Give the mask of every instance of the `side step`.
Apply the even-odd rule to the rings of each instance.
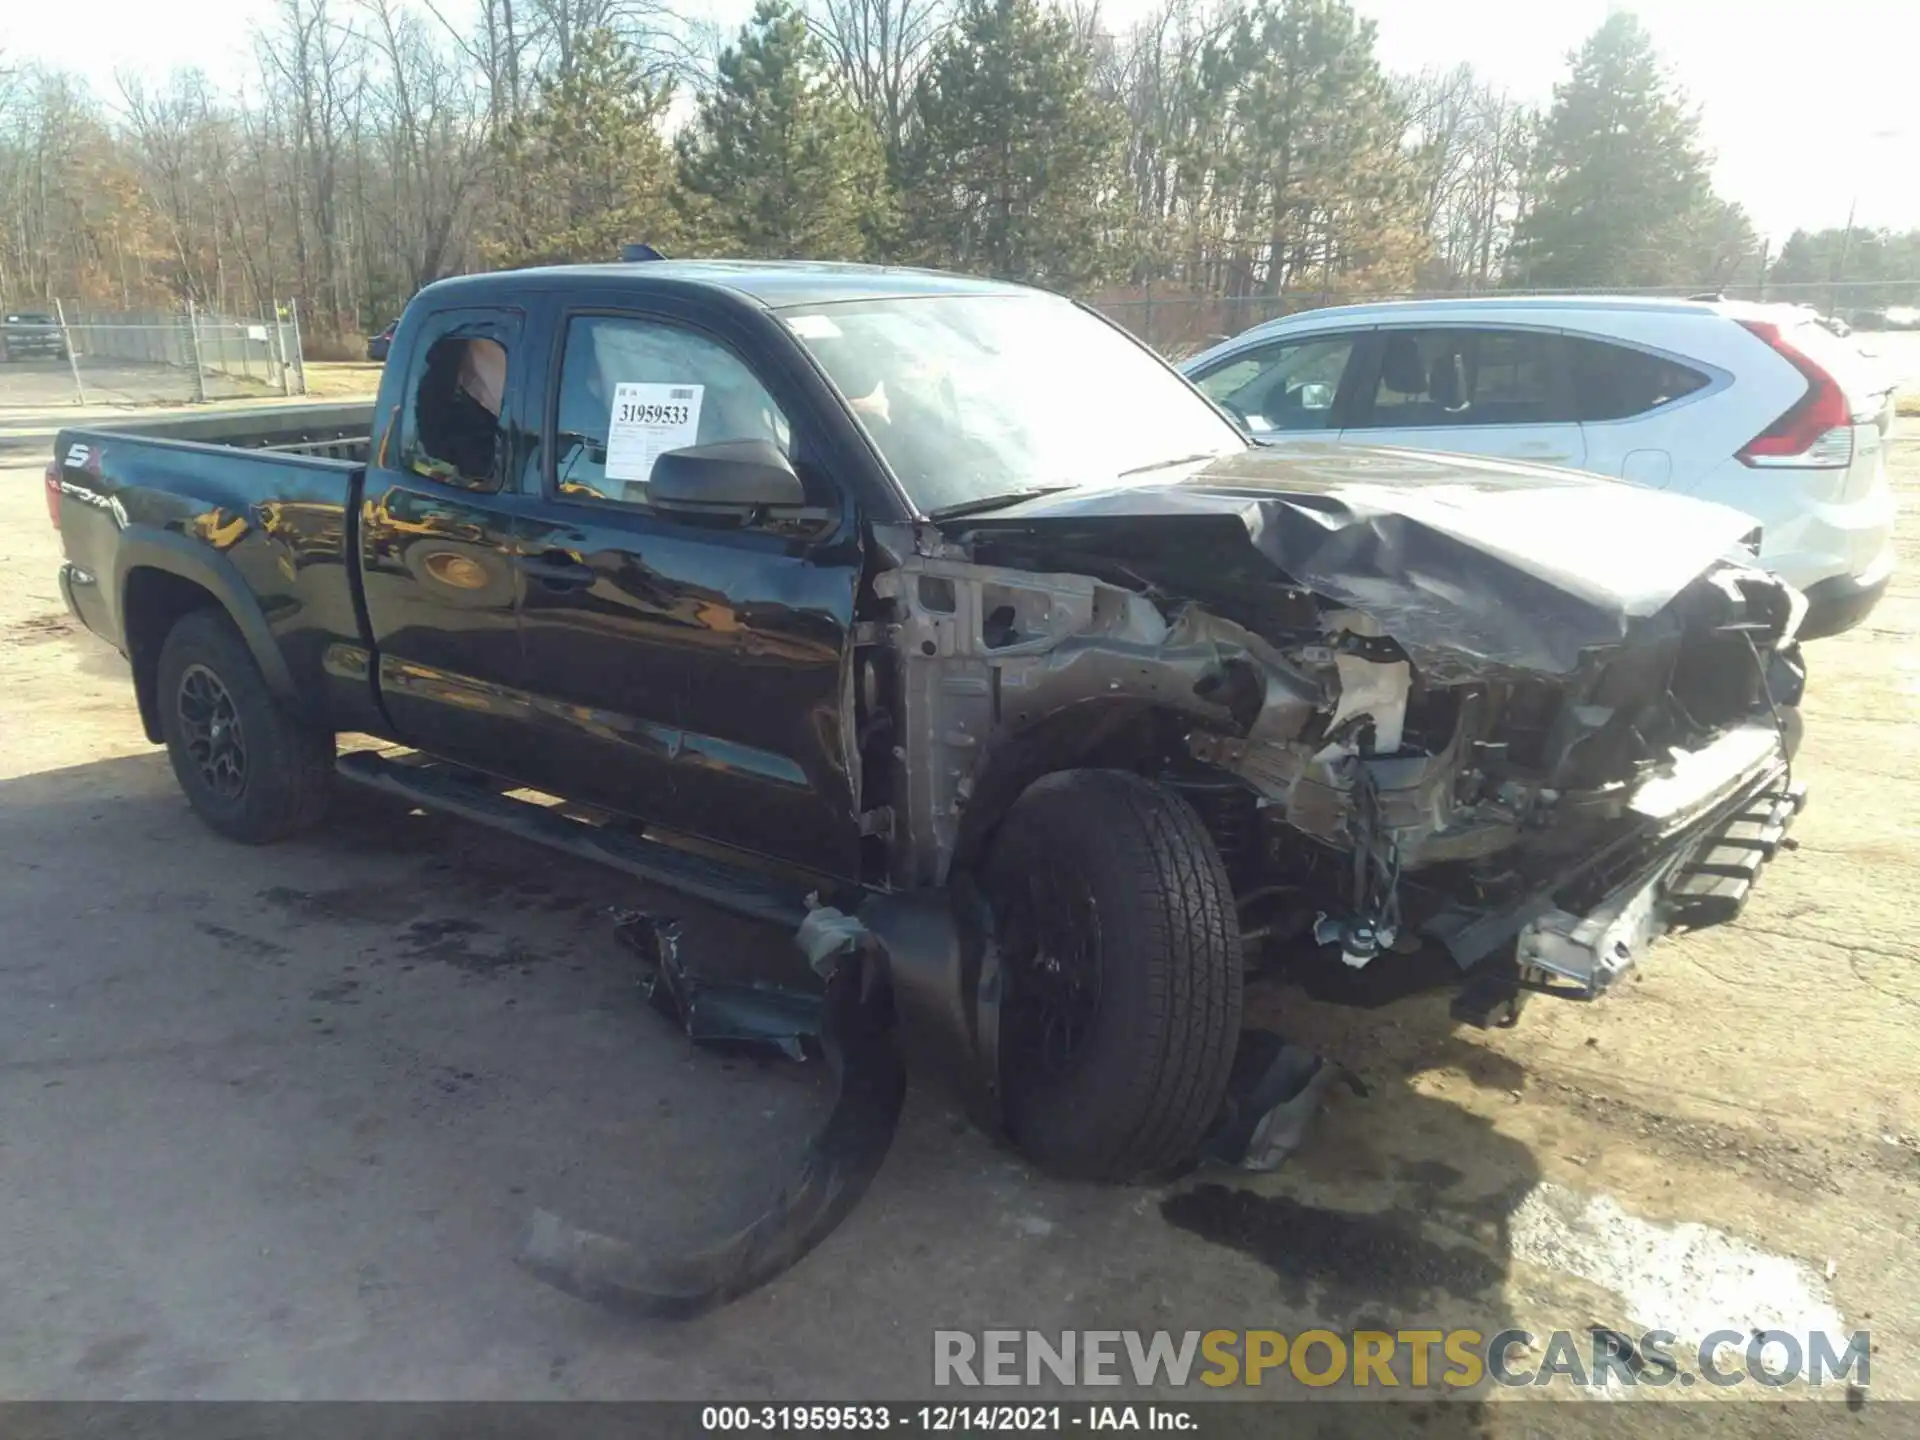
[[[624,871],[644,881],[665,886],[741,916],[794,930],[806,915],[805,890],[754,870],[694,853],[621,829],[594,825],[539,804],[499,793],[488,779],[436,762],[394,760],[372,750],[341,754],[335,765],[342,778],[407,800],[425,809],[451,814]]]

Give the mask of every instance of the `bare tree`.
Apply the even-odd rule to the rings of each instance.
[[[36,67],[19,67],[0,93],[0,295],[45,301],[60,293],[107,289],[118,264],[129,257],[139,262],[149,221],[137,181],[129,172],[100,111],[77,80]]]
[[[1441,283],[1484,286],[1497,280],[1517,215],[1534,113],[1483,81],[1465,64],[1443,71],[1429,70],[1398,79],[1395,89],[1407,123],[1406,141],[1420,179],[1423,224],[1434,239]]]
[[[1190,275],[1198,276],[1205,234],[1220,228],[1208,218],[1210,207],[1205,188],[1181,162],[1195,150],[1210,100],[1200,74],[1201,55],[1224,31],[1231,9],[1204,6],[1196,0],[1162,0],[1162,4],[1109,46],[1096,72],[1106,90],[1121,104],[1128,118],[1127,169],[1137,218],[1139,262],[1145,279],[1167,271],[1182,253]]]
[[[386,203],[381,208],[390,249],[404,257],[408,292],[449,273],[457,261],[471,258],[459,241],[487,161],[487,130],[479,98],[456,62],[434,46],[417,16],[396,9],[393,0],[361,0],[384,71],[371,88],[385,154]]]
[[[347,307],[340,252],[339,188],[342,158],[365,79],[362,37],[350,24],[338,20],[331,0],[280,0],[275,25],[256,37],[263,58],[284,87],[293,130],[295,171],[302,178],[304,206],[296,212],[295,244],[303,292],[316,306],[316,317],[324,330],[338,332]]]
[[[514,0],[479,0],[478,30],[468,31],[453,23],[434,0],[421,1],[461,54],[465,55],[486,80],[488,95],[487,111],[490,128],[508,124],[520,114],[523,98],[521,68],[528,49],[524,28],[517,20]]]
[[[204,77],[195,70],[176,72],[165,90],[150,94],[137,77],[124,74],[116,76],[137,170],[151,204],[163,227],[171,259],[168,287],[181,299],[205,305],[212,299],[208,278],[208,262],[219,269],[217,243],[209,254],[202,244],[216,233],[212,218],[212,172],[205,142],[213,125]]]
[[[572,74],[581,45],[596,31],[609,31],[632,48],[649,83],[659,84],[699,75],[702,69],[701,31],[682,19],[672,0],[524,0],[538,64],[545,71],[562,78]]]
[[[908,125],[913,91],[933,42],[947,23],[950,12],[949,0],[819,0],[809,13],[809,25],[825,44],[836,70],[852,97],[872,114],[890,156],[897,156]]]

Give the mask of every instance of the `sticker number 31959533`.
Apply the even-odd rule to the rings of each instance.
[[[614,424],[666,427],[685,426],[690,414],[690,406],[684,402],[665,404],[642,404],[629,401],[618,408]]]
[[[697,444],[704,389],[703,384],[626,382],[617,384],[612,398],[605,475],[611,480],[645,483],[659,454]]]

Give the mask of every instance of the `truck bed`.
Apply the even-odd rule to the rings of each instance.
[[[71,609],[86,625],[129,656],[151,730],[148,677],[160,642],[182,608],[215,600],[232,616],[276,689],[306,714],[351,729],[368,721],[371,692],[365,674],[344,674],[340,654],[363,653],[359,584],[354,568],[358,505],[374,410],[372,404],[286,407],[79,427],[60,432],[47,482],[69,556],[60,579]]]
[[[85,426],[87,433],[128,436],[199,446],[266,451],[364,463],[367,458],[374,408],[370,401],[347,404],[261,407],[240,412],[167,416]],[[62,435],[80,435],[77,429]]]

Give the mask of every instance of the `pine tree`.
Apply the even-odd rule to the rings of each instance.
[[[1398,289],[1410,284],[1432,244],[1419,222],[1417,174],[1401,143],[1405,116],[1374,53],[1375,27],[1343,0],[1255,0],[1201,53],[1201,84],[1216,101],[1187,147],[1181,166],[1184,187],[1207,198],[1216,228],[1234,237],[1251,273],[1228,278],[1229,292],[1275,294],[1311,286],[1330,294],[1368,289]]]
[[[1093,285],[1118,268],[1128,218],[1123,196],[1123,124],[1117,106],[1095,93],[1087,50],[1077,42],[1069,18],[1032,0],[971,0],[939,42],[916,93],[916,124],[904,147],[901,169],[910,245],[920,258],[957,268],[1069,290]]]
[[[1903,233],[1851,226],[1811,232],[1797,228],[1783,246],[1767,277],[1772,285],[1791,287],[1781,298],[1829,305],[1844,315],[1891,306],[1906,308],[1920,295],[1920,228]]]
[[[1609,17],[1572,57],[1572,76],[1557,88],[1537,154],[1537,202],[1521,225],[1514,251],[1515,279],[1529,285],[1637,286],[1688,285],[1718,278],[1701,267],[1722,271],[1754,244],[1745,214],[1714,197],[1697,118],[1664,73],[1647,33],[1633,16],[1621,11]]]
[[[582,38],[570,67],[543,78],[527,111],[503,128],[498,150],[499,237],[486,247],[487,258],[494,264],[515,265],[615,259],[626,242],[671,246],[675,219],[669,200],[672,172],[670,152],[659,126],[671,100],[668,88],[649,85],[634,50],[609,30],[595,30]]]
[[[800,11],[781,0],[761,0],[752,20],[718,60],[716,85],[701,97],[696,121],[679,146],[680,209],[702,249],[753,257],[857,260],[882,252],[890,240],[893,212],[881,141],[874,124],[830,76],[825,52]]]

